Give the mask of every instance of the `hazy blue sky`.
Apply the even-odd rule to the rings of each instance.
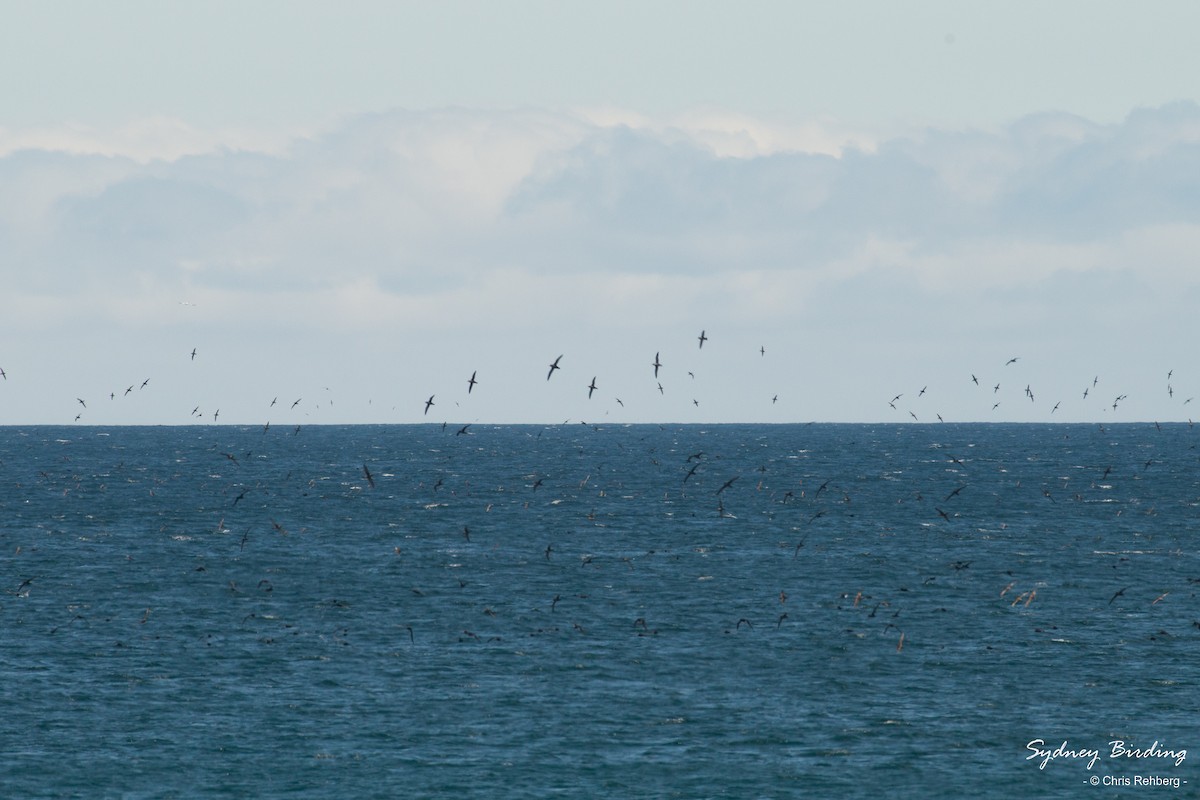
[[[1185,420],[1196,414],[1200,230],[1200,5],[1188,2],[658,3],[0,2],[0,369],[0,423],[189,423],[229,423],[671,421]],[[547,382],[548,363],[562,353],[561,369]]]

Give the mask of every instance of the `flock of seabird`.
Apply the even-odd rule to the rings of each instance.
[[[1003,401],[999,393],[1003,382],[998,380],[991,387],[987,408],[994,414],[1002,405]],[[660,351],[656,351],[651,365],[655,386],[661,395],[666,393],[659,376],[663,365]],[[561,368],[565,354],[560,353],[548,365],[546,380],[550,381]],[[904,410],[913,422],[920,422],[928,415],[927,411],[919,415],[917,405],[909,404]],[[586,387],[587,399],[591,400],[600,388],[599,376],[593,375]],[[1082,399],[1086,400],[1096,392],[1100,379],[1097,375],[1082,391]],[[906,392],[896,392],[886,404],[892,411],[901,411],[900,403]],[[1176,392],[1172,381],[1174,369],[1168,371],[1165,391],[1169,400],[1174,400]],[[1123,392],[1115,394],[1108,408],[1115,412],[1129,395]],[[428,416],[431,409],[437,405],[436,394],[431,394],[423,403],[423,416]],[[467,380],[467,393],[469,396],[480,383],[476,369]],[[129,396],[136,388],[145,389],[151,381],[148,377],[139,384],[131,384],[122,392],[122,396]],[[84,419],[84,412],[89,408],[83,396],[75,399],[81,408],[73,419],[78,422]],[[922,404],[929,403],[925,398],[930,389],[927,383],[912,395]],[[1023,396],[1031,403],[1037,402],[1031,385],[1026,383]],[[706,330],[702,330],[696,338],[700,351],[709,340]],[[1057,399],[1048,411],[1052,418],[1062,406],[1063,400]],[[1004,371],[1021,361],[1020,357],[1012,357],[1003,363]],[[202,419],[204,415],[197,404],[188,417]],[[980,389],[984,387],[976,374],[970,374],[970,382]],[[187,355],[190,361],[197,361],[198,349],[193,347]],[[772,405],[779,403],[779,396],[776,392],[769,398]],[[1189,405],[1195,397],[1188,397],[1179,402],[1181,406]],[[289,407],[294,410],[299,406],[303,398],[297,398]],[[940,422],[945,421],[941,413],[934,412],[932,418]],[[0,379],[8,380],[8,373],[0,367]],[[213,422],[219,421],[220,409],[212,413]],[[766,346],[759,346],[758,352],[763,358],[766,354]],[[615,402],[622,407],[626,404],[618,397],[614,397]],[[691,405],[700,406],[699,399],[691,398]],[[275,407],[277,397],[270,402],[270,407]],[[694,379],[695,373],[688,370],[687,375]],[[116,392],[110,392],[110,399],[116,399]]]

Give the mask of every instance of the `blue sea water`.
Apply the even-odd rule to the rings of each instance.
[[[1200,438],[1189,425],[913,425],[513,426],[439,426],[0,428],[0,745],[0,795],[7,797],[152,798],[499,797],[1195,797],[1200,779],[1200,614],[1196,536],[1200,523]],[[1042,763],[1034,740],[1075,752]],[[1143,787],[1153,777],[1180,784]]]

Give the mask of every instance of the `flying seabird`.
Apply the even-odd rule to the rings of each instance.
[[[477,382],[476,377],[477,371],[473,371],[472,375],[469,380],[468,385],[468,393],[470,394]]]
[[[654,369],[654,377],[657,379],[659,369],[663,365],[661,365],[659,356],[659,352],[656,352],[655,359],[652,365]]]
[[[436,395],[431,395],[429,399],[425,403],[424,414],[427,415],[429,408],[434,405],[434,396]]]
[[[1017,362],[1019,359],[1018,357],[1014,357],[1007,361],[1005,365],[1006,366],[1010,365]]]
[[[197,352],[195,348],[191,351],[191,360],[195,361],[194,360],[196,356],[196,352]]]
[[[589,390],[588,397],[590,400],[594,392],[598,388],[596,385],[596,377],[594,376],[588,388]]]
[[[699,342],[699,349],[702,349],[704,343],[707,339],[706,334],[704,330],[703,330],[698,338]]]
[[[549,370],[547,376],[547,380],[549,380],[553,374],[554,370],[560,369],[559,362],[563,356],[560,354],[549,366]]]
[[[730,488],[733,484],[741,476],[735,476],[724,483],[715,493],[715,494],[719,495],[726,489]]]

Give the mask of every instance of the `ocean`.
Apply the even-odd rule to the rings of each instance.
[[[1200,602],[1196,535],[1200,525],[1200,438],[1189,424],[938,424],[178,427],[0,427],[0,744],[0,795],[27,798],[719,798],[1200,797]]]

